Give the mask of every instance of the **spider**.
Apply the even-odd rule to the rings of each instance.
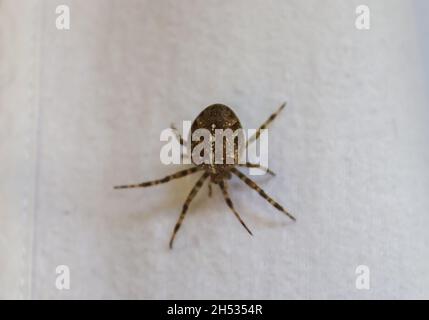
[[[291,214],[265,192],[251,179],[237,169],[237,167],[258,168],[263,169],[273,176],[275,175],[272,171],[257,164],[247,162],[243,164],[238,163],[239,150],[236,139],[234,141],[234,162],[231,164],[221,163],[223,164],[208,163],[197,164],[192,160],[194,166],[167,176],[161,179],[136,184],[115,186],[114,189],[121,189],[147,187],[169,182],[170,180],[181,178],[200,171],[204,172],[192,188],[183,205],[181,213],[174,228],[169,244],[170,249],[172,249],[174,240],[188,210],[190,204],[201,188],[204,182],[209,178],[209,198],[212,194],[212,183],[219,186],[227,205],[250,235],[253,235],[236,210],[229,195],[227,181],[231,178],[232,174],[236,176],[265,199],[278,210],[282,212],[294,221],[296,220]],[[222,104],[214,104],[205,108],[197,117],[193,122],[191,128],[191,138],[196,129],[206,129],[213,133],[215,128],[236,130],[242,128],[240,121],[231,108]],[[249,143],[256,141],[260,136],[261,130],[266,128],[277,116],[286,105],[285,101],[277,111],[272,114],[246,142],[245,148],[247,149]],[[171,128],[175,133],[177,138],[183,147],[186,143],[173,124]],[[191,150],[193,150],[198,141],[191,141]]]

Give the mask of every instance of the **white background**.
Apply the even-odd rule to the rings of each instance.
[[[120,0],[64,1],[2,0],[0,6],[0,298],[262,298],[266,299],[331,298],[429,298],[429,198],[428,68],[427,23],[428,6],[424,2],[375,0],[365,1],[371,11],[371,30],[362,31],[355,29],[355,8],[361,1],[254,1],[152,1]],[[171,252],[167,244],[183,203],[198,175],[153,188],[116,191],[111,186],[163,177],[180,169],[161,165],[159,133],[173,122],[193,119],[205,106],[217,102],[232,106],[246,128],[257,128],[285,99],[290,103],[270,129],[270,166],[278,176],[255,178],[260,185],[298,218],[294,224],[237,179],[230,182],[232,199],[255,236],[250,237],[225,205],[218,189],[210,200],[205,185],[191,206]],[[71,31],[60,31],[55,28],[55,7],[61,3],[71,6]],[[71,290],[61,292],[55,288],[55,267],[64,264],[71,268]],[[356,267],[362,264],[371,268],[371,290],[356,290]]]

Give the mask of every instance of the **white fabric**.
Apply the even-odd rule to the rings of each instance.
[[[70,1],[2,0],[0,4],[0,298],[250,298],[279,299],[316,298],[429,298],[429,241],[428,100],[421,39],[414,4],[408,1],[367,0],[371,13],[371,30],[360,31],[355,28],[355,8],[361,2],[336,0],[322,1],[311,0],[159,1],[115,0]],[[205,185],[191,206],[171,252],[167,243],[186,196],[198,175],[153,188],[117,191],[112,186],[158,178],[179,170],[179,166],[165,167],[159,159],[161,129],[192,119],[207,105],[218,102],[232,106],[246,128],[257,128],[285,99],[290,103],[270,129],[270,166],[277,176],[254,178],[260,185],[298,218],[294,224],[237,179],[230,181],[231,198],[255,237],[250,237],[224,203],[218,188],[210,200]],[[55,8],[59,3],[71,6],[71,31],[60,31],[55,28]],[[60,291],[55,286],[57,265],[70,266],[71,289]],[[370,267],[370,290],[357,290],[355,269],[361,264]]]

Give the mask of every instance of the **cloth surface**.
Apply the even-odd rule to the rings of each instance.
[[[224,1],[150,1],[122,0],[62,1],[0,0],[0,298],[107,298],[244,299],[429,298],[429,198],[428,97],[421,38],[412,1],[367,0],[371,15],[371,30],[357,30],[355,25],[357,1],[279,1],[246,0]],[[278,176],[253,177],[258,184],[297,217],[294,224],[236,178],[229,182],[233,203],[255,235],[250,237],[227,207],[217,187],[212,198],[208,198],[206,184],[194,200],[176,238],[173,251],[167,244],[183,203],[198,174],[148,189],[113,190],[114,185],[157,179],[183,168],[160,163],[160,132],[171,124],[193,119],[207,105],[220,102],[232,107],[246,128],[256,128],[287,99],[288,105],[269,130],[269,166]],[[66,31],[55,28],[55,8],[62,3],[71,7],[71,29]],[[55,285],[57,265],[67,265],[70,270],[70,290],[58,290]],[[356,289],[356,267],[366,265],[370,271],[370,290]]]

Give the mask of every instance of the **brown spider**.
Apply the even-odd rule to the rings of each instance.
[[[243,221],[238,213],[235,209],[228,193],[227,180],[231,178],[231,173],[235,175],[250,187],[256,191],[273,206],[284,213],[291,219],[295,221],[295,218],[289,213],[278,203],[269,196],[253,181],[244,174],[237,170],[236,166],[265,169],[268,173],[274,176],[273,172],[266,168],[261,167],[260,165],[247,162],[244,164],[239,164],[238,160],[239,154],[239,147],[234,139],[234,160],[233,164],[217,164],[213,163],[207,164],[197,164],[192,160],[195,166],[189,169],[183,170],[171,175],[167,176],[162,179],[130,185],[115,186],[114,189],[120,189],[146,187],[169,182],[170,180],[180,178],[199,171],[204,171],[203,175],[198,180],[190,192],[184,203],[181,213],[173,231],[169,245],[171,249],[176,235],[182,223],[191,202],[207,178],[210,177],[209,184],[209,197],[212,193],[211,183],[219,185],[225,200],[227,204],[239,221],[251,236],[252,233]],[[230,129],[235,132],[238,129],[242,129],[241,123],[236,115],[228,106],[220,104],[213,104],[204,109],[193,122],[191,128],[191,136],[198,129],[207,129],[213,134],[215,129]],[[269,117],[259,128],[256,132],[246,143],[245,148],[247,149],[248,144],[258,139],[261,133],[261,130],[266,128],[276,117],[287,103],[283,103],[278,110]],[[184,146],[185,142],[174,126],[170,127],[175,131],[180,144]],[[191,151],[194,149],[198,141],[191,141]]]

